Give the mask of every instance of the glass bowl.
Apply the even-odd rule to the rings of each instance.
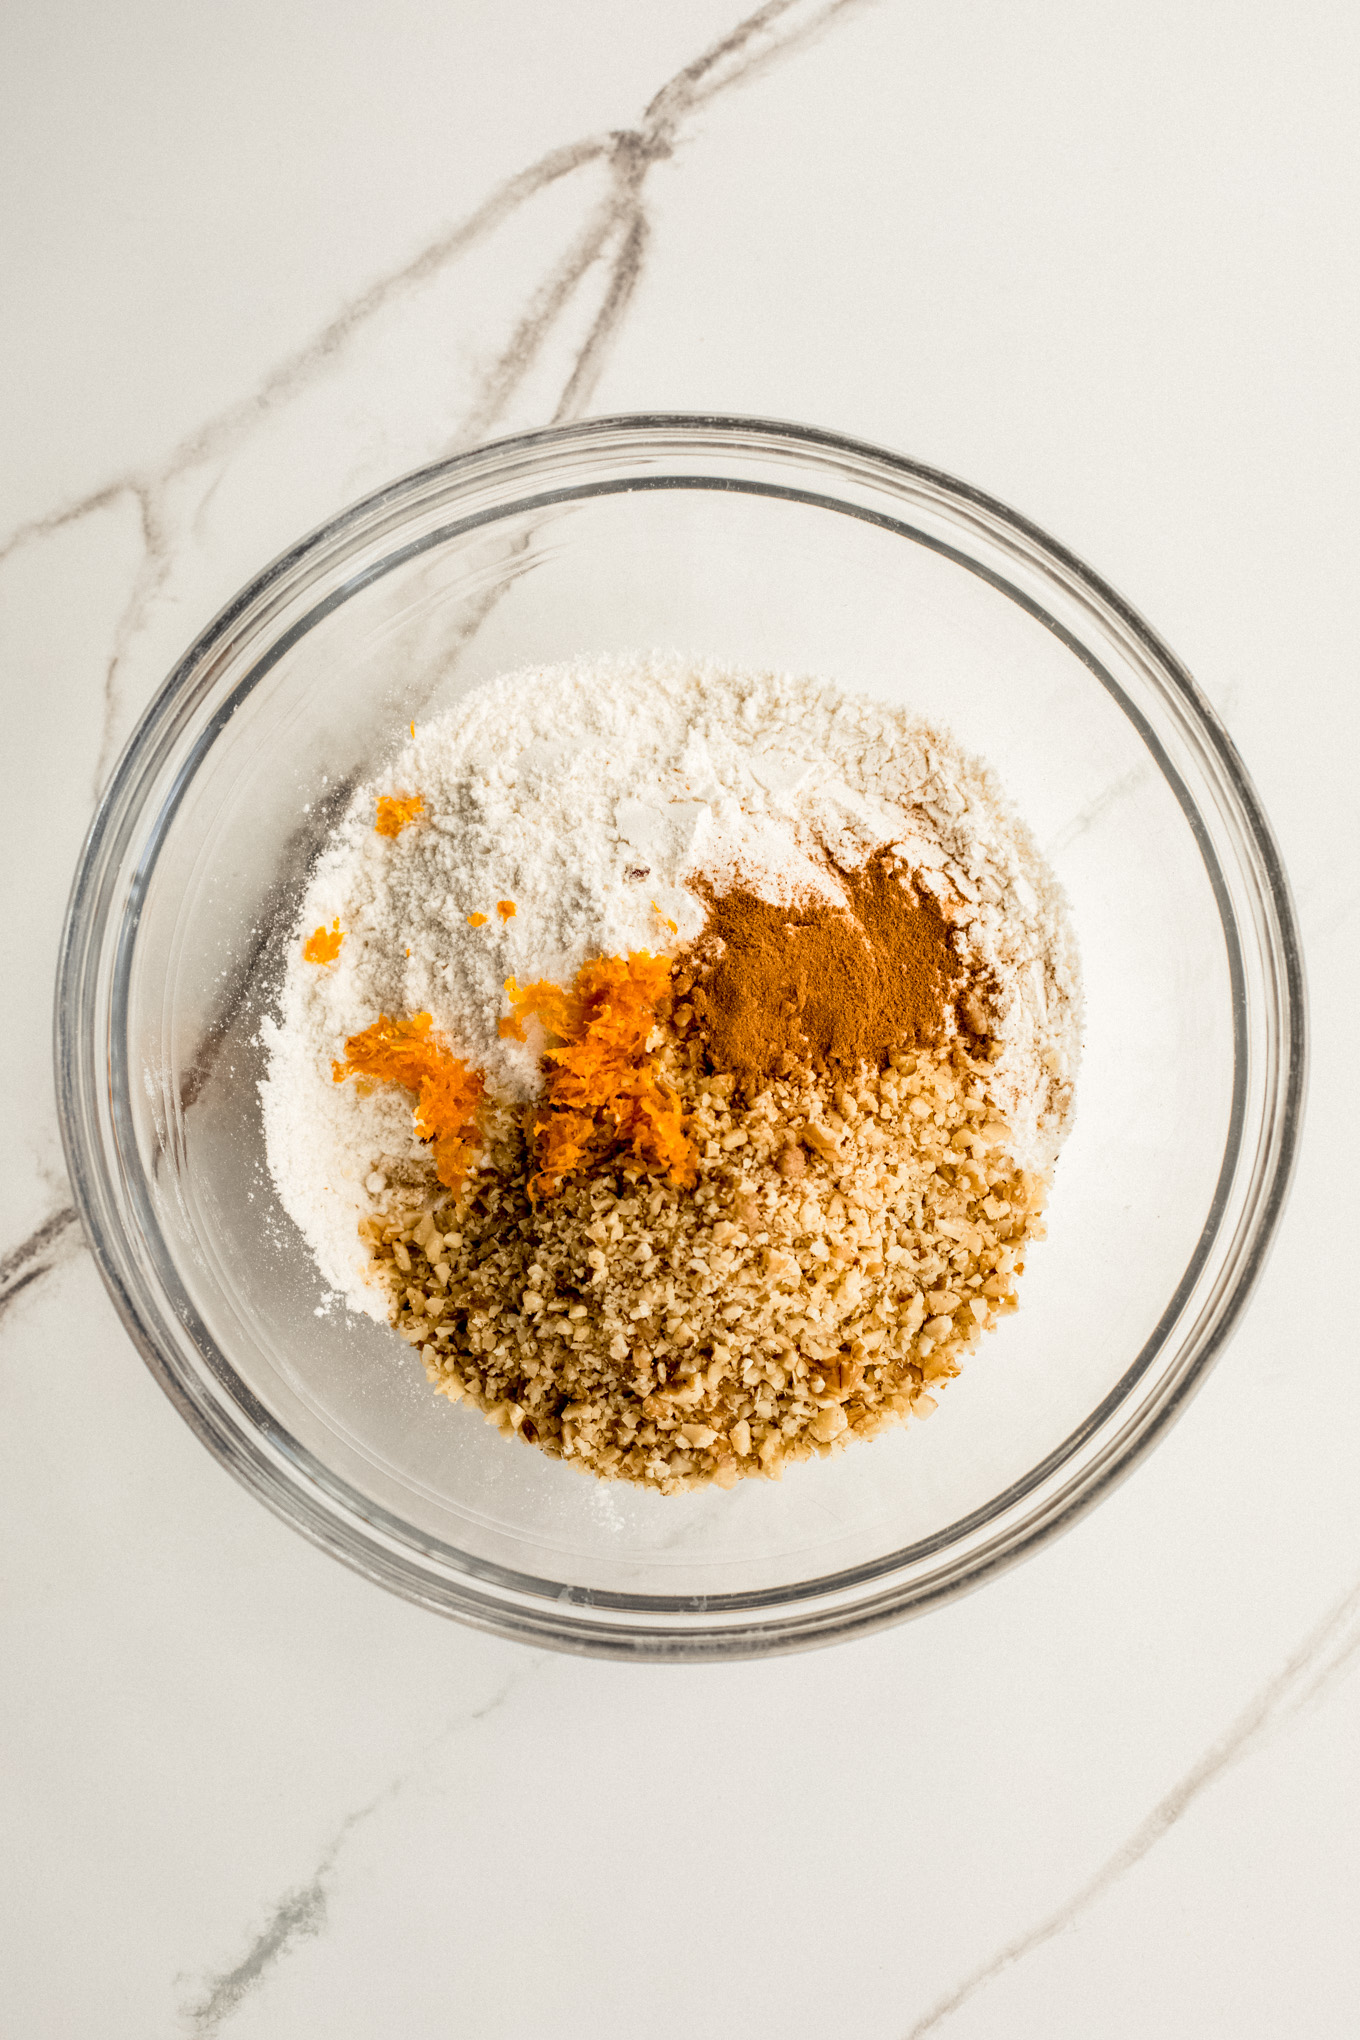
[[[738,1655],[823,1643],[897,1619],[978,1584],[1069,1523],[1145,1452],[1200,1381],[1242,1312],[1280,1214],[1298,1133],[1304,1073],[1303,983],[1297,930],[1277,849],[1241,761],[1190,677],[1147,625],[1097,576],[1016,513],[940,472],[822,431],[736,418],[639,415],[527,434],[430,467],[357,504],[273,563],[205,630],[142,719],[94,819],[68,910],[57,992],[57,1074],[70,1175],[103,1276],[145,1360],[201,1439],[261,1499],[330,1552],[419,1603],[513,1637],[620,1657]],[[1018,1313],[974,1352],[932,1419],[765,1482],[672,1497],[586,1479],[431,1395],[419,1359],[386,1328],[350,1316],[324,1289],[263,1163],[260,1036],[309,866],[348,797],[408,728],[488,676],[522,666],[655,647],[825,676],[941,721],[999,772],[1068,891],[1083,957],[1088,1018],[1074,1129],[1057,1169],[1045,1242],[1030,1254]]]

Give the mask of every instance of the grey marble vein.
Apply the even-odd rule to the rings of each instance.
[[[306,819],[288,837],[281,852],[278,869],[261,902],[256,931],[239,968],[231,976],[181,1078],[179,1089],[180,1110],[186,1113],[198,1099],[212,1075],[225,1042],[252,993],[268,1004],[268,976],[271,965],[278,963],[279,945],[291,930],[299,894],[319,844],[345,810],[357,782],[354,774],[346,774],[317,799]]]
[[[145,556],[116,631],[104,681],[104,725],[96,766],[95,796],[113,762],[121,719],[118,683],[127,652],[169,576],[173,555],[167,497],[174,481],[229,452],[283,401],[303,389],[375,315],[474,247],[545,187],[606,156],[612,172],[607,196],[531,301],[508,344],[484,377],[482,392],[446,451],[474,446],[491,434],[583,281],[604,257],[611,261],[600,308],[568,373],[552,422],[563,422],[583,414],[640,277],[649,233],[642,188],[652,165],[671,156],[684,121],[719,94],[754,79],[793,51],[807,46],[839,16],[877,4],[879,0],[769,0],[662,85],[649,103],[638,130],[584,138],[553,150],[497,188],[475,212],[337,313],[317,336],[265,377],[255,390],[177,444],[162,467],[105,486],[70,509],[22,528],[0,547],[0,562],[18,545],[130,492],[139,505]]]
[[[1057,1909],[1005,1945],[909,2028],[904,2040],[919,2040],[940,2030],[954,2013],[1015,1964],[1077,1921],[1153,1849],[1211,1785],[1313,1703],[1349,1669],[1360,1652],[1360,1583],[1359,1579],[1291,1656],[1283,1668],[1260,1689],[1229,1729],[1162,1799],[1128,1839]]]
[[[1136,765],[1110,784],[1072,818],[1046,846],[1048,857],[1057,859],[1111,809],[1153,778],[1155,769],[1150,761]]]
[[[231,451],[277,404],[304,389],[318,370],[330,364],[343,350],[347,342],[383,310],[486,237],[538,191],[606,152],[609,137],[596,137],[547,152],[537,163],[507,179],[471,214],[424,247],[416,256],[381,278],[335,314],[316,335],[264,376],[257,387],[179,441],[157,467],[124,473],[68,505],[17,525],[0,543],[0,564],[18,551],[123,498],[162,488],[182,473]]]
[[[838,18],[881,3],[873,0],[768,0],[666,81],[648,103],[638,129],[586,137],[553,149],[497,187],[475,210],[341,308],[313,337],[263,377],[256,388],[179,441],[160,465],[119,475],[76,501],[16,526],[0,544],[0,561],[121,501],[131,500],[140,521],[143,556],[114,634],[104,678],[104,719],[93,796],[112,763],[120,719],[119,680],[128,652],[171,572],[176,547],[168,493],[189,472],[225,458],[283,403],[342,355],[347,344],[375,317],[484,240],[539,192],[586,166],[607,158],[611,176],[605,199],[532,297],[502,353],[486,372],[478,397],[448,451],[471,445],[491,431],[535,362],[578,287],[602,259],[609,264],[598,309],[567,369],[552,421],[565,422],[584,413],[641,277],[650,231],[644,204],[644,182],[655,163],[671,157],[684,122],[717,95],[762,76],[775,62],[809,45]],[[56,1264],[37,1249],[0,1294],[0,1307]],[[248,987],[237,986],[231,1007],[204,1045],[209,1057]],[[495,598],[469,624],[465,637],[476,631]],[[198,517],[220,476],[209,485],[193,514]],[[199,1089],[207,1072],[196,1066],[193,1082]]]
[[[610,342],[621,323],[641,276],[651,229],[639,203],[627,217],[619,237],[619,245],[602,303],[573,365],[551,422],[557,424],[580,416],[585,410],[603,367]]]
[[[0,1259],[0,1315],[4,1314],[19,1295],[58,1266],[83,1244],[77,1211],[68,1204],[43,1221],[22,1241]]]
[[[672,141],[682,123],[694,109],[732,86],[749,84],[795,52],[811,45],[834,21],[877,4],[879,0],[821,0],[821,4],[808,6],[800,0],[767,0],[767,4],[748,16],[668,81],[649,103],[644,120],[644,131],[659,141]]]
[[[809,12],[800,0],[770,0],[664,86],[649,104],[641,129],[583,141],[552,153],[500,189],[463,229],[438,243],[440,264],[455,257],[546,184],[569,171],[607,155],[611,174],[604,198],[536,289],[503,350],[483,376],[480,393],[447,450],[477,445],[492,431],[544,349],[555,327],[585,279],[603,258],[610,263],[600,302],[583,342],[571,359],[552,419],[559,423],[583,414],[641,276],[649,232],[642,191],[649,169],[672,154],[678,128],[700,103],[763,69],[773,56],[808,41],[837,15],[869,0],[832,0]],[[183,446],[154,488],[144,480],[135,483],[145,542],[145,558],[117,631],[105,683],[105,734],[96,775],[101,782],[107,770],[116,716],[116,677],[129,643],[169,573],[172,549],[159,514],[160,492],[182,468],[221,454],[245,420],[268,408],[259,392],[249,406],[239,406]],[[259,939],[223,994],[186,1078],[181,1101],[186,1110],[208,1079],[224,1038],[270,960],[272,939],[281,932],[298,874],[293,856],[272,892]],[[390,282],[367,293],[360,311],[340,315],[315,342],[261,387],[277,398],[298,386],[304,371],[327,360],[364,318],[391,300],[398,286]],[[470,641],[500,597],[493,590],[460,632],[458,651]],[[400,288],[431,273],[437,265],[429,251],[399,274]],[[793,34],[771,42],[771,30],[795,10],[801,17]],[[344,798],[332,796],[331,811],[338,814]]]
[[[142,502],[182,474],[230,451],[277,403],[303,390],[318,370],[330,364],[352,338],[379,313],[488,236],[528,200],[549,185],[604,156],[646,164],[669,154],[682,122],[719,93],[758,77],[776,61],[811,43],[838,16],[879,4],[881,0],[827,0],[810,7],[805,0],[768,0],[664,84],[649,103],[638,133],[589,136],[548,151],[534,164],[505,180],[477,209],[346,304],[313,337],[264,376],[255,388],[178,442],[159,465],[118,475],[75,501],[17,525],[0,542],[0,564],[21,549],[129,496]],[[779,27],[790,14],[799,17],[780,35]]]
[[[111,648],[105,667],[102,691],[104,703],[103,725],[90,790],[91,802],[96,801],[114,763],[118,722],[116,711],[118,679],[136,636],[168,579],[174,559],[173,540],[165,510],[164,489],[135,482],[130,490],[137,507],[142,541],[142,555],[127,600],[115,626]]]
[[[487,381],[483,400],[468,418],[455,444],[475,443],[496,420],[550,328],[589,271],[603,258],[610,264],[602,301],[569,373],[553,417],[554,424],[582,416],[593,392],[611,343],[640,282],[650,233],[643,188],[653,166],[672,157],[685,120],[722,92],[755,79],[777,62],[814,41],[837,17],[878,4],[878,0],[824,0],[810,7],[805,0],[769,0],[672,77],[652,98],[637,129],[619,131],[608,138],[610,187],[603,201],[532,305]]]
[[[321,1853],[311,1876],[276,1899],[242,1957],[226,1971],[203,1979],[196,1994],[183,2008],[184,2031],[195,2040],[215,2040],[225,2023],[287,1955],[325,1929],[334,1874],[347,1843],[378,1811],[395,1801],[443,1747],[499,1710],[517,1688],[549,1660],[546,1653],[525,1654],[489,1699],[479,1707],[447,1724],[421,1751],[419,1757],[364,1804],[344,1816]]]

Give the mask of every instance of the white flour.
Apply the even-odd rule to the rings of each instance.
[[[366,1098],[330,1074],[346,1038],[386,1014],[432,1013],[436,1027],[504,1093],[525,1099],[539,1082],[533,1051],[497,1036],[507,976],[567,982],[590,956],[676,949],[700,933],[705,911],[689,880],[733,875],[773,902],[810,888],[840,897],[824,857],[853,868],[887,842],[943,897],[969,903],[957,926],[962,953],[987,979],[986,1026],[1005,1046],[992,1078],[997,1105],[1015,1129],[1018,1160],[1045,1168],[1066,1132],[1081,1018],[1076,954],[1059,888],[992,775],[942,733],[906,713],[817,682],[654,655],[519,672],[478,688],[451,712],[417,731],[386,770],[358,792],[317,866],[301,908],[276,1023],[265,1023],[270,1069],[262,1093],[269,1162],[283,1203],[312,1246],[322,1275],[360,1309],[385,1318],[386,1300],[368,1285],[357,1223],[380,1203],[387,1170],[419,1153],[407,1094],[381,1085]],[[420,792],[425,812],[394,841],[374,832],[377,796]],[[302,936],[337,917],[346,937],[337,962],[320,968],[301,959]],[[499,900],[515,902],[513,919],[498,916]]]

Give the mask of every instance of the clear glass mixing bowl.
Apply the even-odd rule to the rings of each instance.
[[[1202,1378],[1240,1315],[1279,1216],[1298,1132],[1304,1073],[1303,972],[1288,888],[1267,823],[1231,743],[1177,659],[1109,587],[1020,516],[941,473],[827,433],[739,418],[624,417],[517,437],[424,470],[361,502],[269,566],[204,632],[145,715],[97,812],[74,885],[59,972],[56,1058],[69,1168],[96,1257],[133,1340],[209,1449],[279,1514],[369,1577],[431,1607],[511,1636],[612,1655],[689,1657],[788,1649],[865,1631],[977,1584],[1060,1529],[1138,1459]],[[1046,1242],[1030,1256],[1019,1313],[975,1353],[931,1420],[767,1483],[671,1498],[583,1478],[431,1395],[420,1364],[391,1333],[330,1303],[265,1169],[259,1108],[259,1019],[270,1007],[306,871],[352,788],[422,719],[492,674],[534,663],[652,646],[819,675],[936,718],[995,765],[1068,890],[1083,955],[1088,1012],[1076,1124],[1057,1171]]]

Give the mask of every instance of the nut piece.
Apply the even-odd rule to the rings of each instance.
[[[470,1405],[499,1431],[597,1477],[631,1480],[665,1494],[765,1476],[935,1408],[939,1385],[957,1373],[972,1344],[1014,1309],[1028,1241],[1042,1234],[1043,1181],[1014,1167],[1005,1126],[990,1104],[991,1064],[964,1051],[907,1052],[838,1082],[797,1074],[744,1101],[730,1077],[702,1071],[702,1043],[671,1034],[657,1048],[663,1073],[694,1129],[698,1181],[682,1187],[630,1166],[576,1179],[535,1203],[522,1122],[511,1114],[487,1133],[485,1161],[453,1204],[423,1165],[384,1160],[386,1210],[360,1226],[397,1326],[438,1394]]]

